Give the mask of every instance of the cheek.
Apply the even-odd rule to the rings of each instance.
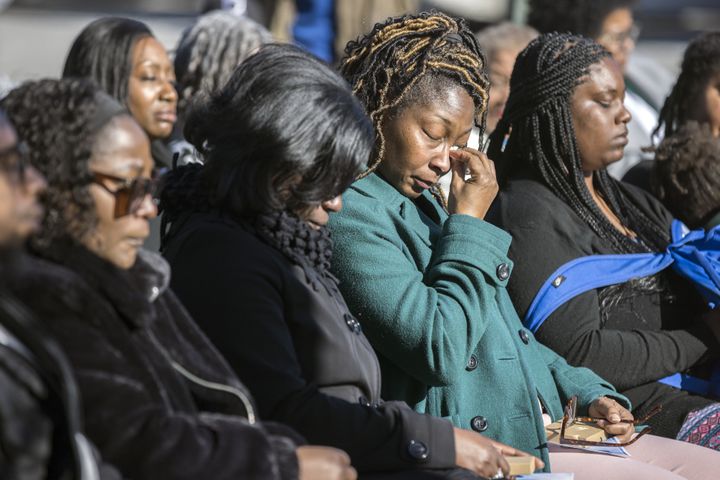
[[[131,113],[140,123],[147,122],[151,115],[150,110],[154,97],[154,93],[151,89],[141,86],[140,82],[131,81],[128,96],[128,105]]]

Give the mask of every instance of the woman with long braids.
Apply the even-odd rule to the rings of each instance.
[[[335,245],[332,270],[341,279],[340,288],[381,360],[384,397],[406,401],[417,410],[450,419],[459,428],[478,432],[539,456],[556,471],[575,471],[579,478],[618,478],[617,471],[635,478],[678,478],[668,472],[644,464],[665,441],[656,437],[633,444],[633,460],[592,456],[592,467],[582,454],[561,455],[557,463],[553,453],[548,453],[543,421],[562,418],[563,405],[572,395],[578,395],[580,411],[601,419],[606,431],[627,439],[633,432],[621,419],[630,420],[629,402],[589,369],[569,367],[562,358],[536,341],[519,320],[505,288],[513,266],[507,255],[511,236],[483,220],[497,190],[492,162],[483,154],[465,146],[472,126],[484,129],[488,81],[484,71],[485,60],[465,22],[436,12],[390,19],[359,40],[348,45],[341,69],[370,114],[377,138],[368,168],[343,196],[344,209],[331,217],[330,223]],[[432,186],[452,167],[455,174],[446,211]]]
[[[652,252],[664,252],[671,242],[671,214],[654,198],[609,176],[605,167],[622,158],[630,115],[623,105],[624,83],[618,67],[603,47],[583,37],[549,33],[532,42],[518,57],[511,80],[511,93],[506,110],[491,138],[489,154],[496,162],[502,190],[490,219],[514,237],[509,254],[516,268],[507,288],[519,314],[541,342],[565,357],[569,364],[588,367],[610,382],[632,401],[634,414],[639,416],[661,404],[664,410],[649,421],[656,434],[719,449],[720,405],[702,395],[693,395],[672,386],[679,381],[687,388],[690,377],[668,377],[703,365],[707,360],[718,358],[720,315],[708,314],[692,284],[661,264],[642,264],[637,261],[653,259]],[[698,383],[692,389],[706,388],[708,384]]]

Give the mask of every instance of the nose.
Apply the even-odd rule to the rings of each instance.
[[[630,122],[632,118],[632,115],[623,102],[622,107],[620,111],[619,120],[622,123],[626,124]]]
[[[148,219],[156,217],[158,212],[156,202],[150,194],[146,194],[138,209],[135,213],[135,215]]]
[[[160,98],[164,101],[172,103],[177,103],[178,96],[177,91],[175,87],[175,82],[170,80],[166,80],[163,84],[162,89],[160,93]]]
[[[338,212],[342,209],[342,199],[341,194],[335,197],[322,203],[322,207],[327,211]]]
[[[442,150],[433,156],[429,164],[430,168],[436,173],[440,176],[448,172],[450,168],[450,144],[446,142],[443,147]]]

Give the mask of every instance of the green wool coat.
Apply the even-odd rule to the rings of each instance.
[[[562,418],[563,406],[571,395],[578,395],[580,410],[583,414],[591,402],[601,396],[611,396],[629,408],[629,401],[615,391],[613,387],[588,369],[568,366],[565,360],[535,340],[532,334],[522,326],[505,288],[513,266],[507,255],[511,240],[510,235],[485,221],[464,215],[447,215],[428,192],[422,193],[428,207],[434,209],[439,219],[438,224],[381,177],[374,173],[353,184],[343,197],[344,210],[331,216],[330,225],[334,240],[333,267],[344,297],[379,355],[383,376],[383,398],[407,401],[418,411],[450,419],[455,426],[478,431],[490,437],[538,456],[549,466],[540,401],[554,421]]]

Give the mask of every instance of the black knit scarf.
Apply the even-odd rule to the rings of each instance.
[[[331,261],[333,244],[329,230],[324,227],[316,230],[312,228],[303,220],[294,214],[282,211],[258,215],[252,225],[257,234],[266,242],[278,250],[294,263],[304,267],[310,267],[322,276],[336,280],[329,272]]]

